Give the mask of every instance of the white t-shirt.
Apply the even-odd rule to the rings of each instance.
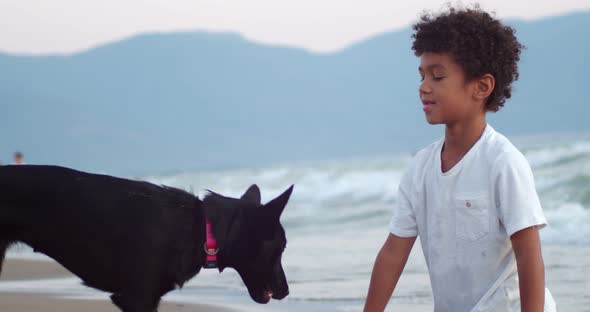
[[[431,279],[435,308],[436,312],[487,311],[520,311],[520,297],[516,262],[510,239],[511,234],[528,227],[535,226],[545,227],[546,222],[535,187],[532,171],[525,157],[503,136],[487,125],[481,137],[458,164],[443,174],[441,168],[441,150],[444,138],[420,151],[402,179],[399,188],[399,202],[393,213],[390,225],[390,232],[401,237],[419,236]],[[546,291],[545,311],[552,311],[555,305],[550,293]]]

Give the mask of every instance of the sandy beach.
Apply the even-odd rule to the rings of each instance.
[[[589,311],[590,299],[586,290],[590,288],[590,261],[590,246],[547,244],[543,249],[546,272],[546,285],[551,291],[558,305],[558,311]],[[0,312],[42,312],[51,311],[120,312],[109,300],[95,300],[64,298],[58,294],[42,293],[32,293],[25,290],[9,292],[3,289],[0,293]],[[241,301],[228,295],[228,304],[234,304],[230,308],[223,306],[225,301],[216,301],[214,305],[180,303],[165,298],[159,308],[159,312],[210,311],[230,312],[243,311],[281,311],[285,312],[300,311],[324,312],[337,311],[362,311],[362,301],[352,301],[335,304],[331,301],[321,302],[307,302],[286,300],[269,306],[252,304],[247,297]],[[12,259],[8,258],[5,262],[0,280],[0,285],[13,281],[30,281],[72,277],[74,276],[54,261]],[[386,311],[422,312],[433,310],[432,300],[427,293],[426,300],[421,296],[416,296],[416,290],[420,289],[429,292],[429,282],[427,273],[407,273],[402,275],[397,289]],[[86,287],[74,285],[83,290]],[[417,298],[417,301],[410,298]]]
[[[66,299],[45,294],[13,293],[0,292],[0,311],[7,312],[51,312],[55,311],[66,312],[77,312],[81,311],[90,312],[121,312],[108,300]],[[6,259],[4,264],[0,281],[15,281],[44,279],[53,278],[72,277],[73,275],[57,263],[48,261]],[[235,312],[235,310],[217,306],[205,305],[199,305],[169,302],[161,302],[159,309],[160,312],[186,312],[191,311],[214,312]]]

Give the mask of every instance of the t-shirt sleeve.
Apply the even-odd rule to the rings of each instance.
[[[523,229],[533,226],[543,227],[547,224],[535,186],[533,174],[530,165],[524,156],[518,151],[508,152],[500,157],[495,167],[495,198],[496,204],[499,210],[500,219],[506,230],[509,237],[510,236]]]
[[[398,200],[397,205],[394,206],[389,228],[391,234],[401,237],[413,237],[418,235],[418,231],[416,219],[414,211],[412,208],[412,203],[410,198],[412,181],[411,176],[411,169],[404,174],[401,180],[398,190]]]

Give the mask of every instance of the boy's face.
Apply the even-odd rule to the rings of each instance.
[[[441,53],[425,52],[420,57],[420,62],[419,71],[422,81],[419,87],[419,94],[428,123],[433,124],[441,124],[452,125],[475,117],[484,112],[482,104],[474,100],[474,82],[467,82],[463,70],[453,59],[449,53]]]

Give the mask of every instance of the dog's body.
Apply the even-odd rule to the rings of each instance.
[[[257,186],[252,186],[241,199],[228,198],[214,193],[209,194],[203,201],[189,193],[176,189],[144,182],[86,173],[56,166],[0,166],[0,268],[6,250],[12,243],[22,242],[51,257],[82,279],[86,285],[112,293],[111,299],[123,312],[156,312],[161,296],[186,282],[197,274],[205,263],[206,257],[203,247],[205,240],[205,215],[210,221],[219,246],[218,265],[221,272],[226,266],[236,269],[244,281],[252,298],[259,303],[265,303],[272,298],[281,299],[289,293],[280,259],[286,240],[279,218],[293,188],[266,205],[260,205],[260,194]]]

